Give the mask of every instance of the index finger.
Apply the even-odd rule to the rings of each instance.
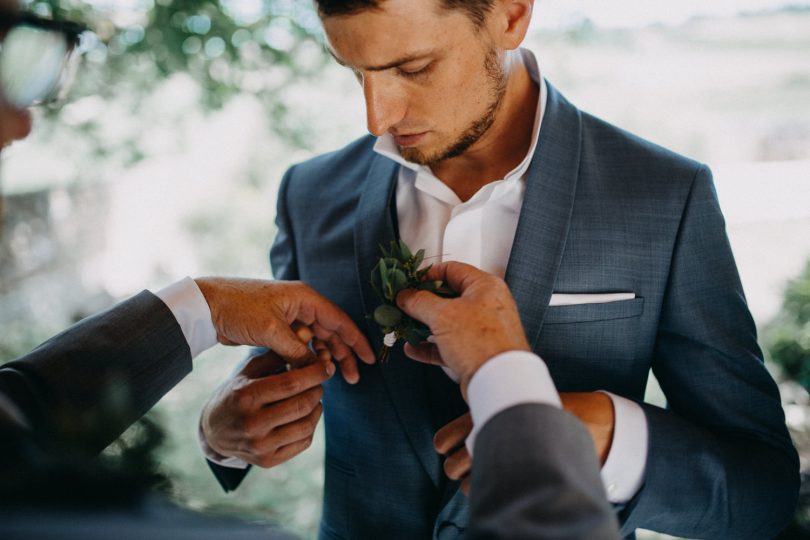
[[[442,305],[453,300],[445,299],[429,291],[412,289],[405,289],[400,292],[396,298],[397,305],[408,315],[424,323],[433,330],[433,321],[439,310]]]
[[[425,279],[430,280],[442,280],[452,289],[461,294],[474,283],[480,280],[490,277],[492,275],[466,263],[450,261],[433,265],[426,274]]]
[[[363,361],[368,364],[373,364],[376,358],[366,338],[348,315],[332,302],[318,295],[315,291],[310,289],[312,297],[302,300],[310,303],[313,309],[312,320],[302,322],[309,325],[316,323],[323,329],[330,333],[334,334],[344,343]],[[320,339],[325,339],[322,335]]]
[[[317,324],[313,326],[317,335],[325,338],[315,340],[313,344],[316,352],[324,352],[335,359],[346,382],[353,385],[359,381],[359,374],[358,365],[355,357],[349,349],[339,338],[336,334],[330,334]]]
[[[335,372],[334,363],[318,361],[301,368],[288,371],[280,374],[272,375],[252,381],[250,385],[250,390],[254,403],[265,405],[295,396],[311,388],[318,386],[330,378]]]

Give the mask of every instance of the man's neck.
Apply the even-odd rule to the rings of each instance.
[[[526,68],[521,64],[514,67],[510,74],[505,95],[491,127],[477,142],[461,155],[435,164],[431,168],[433,174],[454,191],[462,201],[467,201],[483,186],[494,181],[501,179],[521,163],[530,149],[536,116],[527,112],[537,110],[540,89],[538,83],[533,81]]]

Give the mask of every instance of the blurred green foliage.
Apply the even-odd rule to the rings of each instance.
[[[137,161],[154,159],[155,151],[147,147],[156,122],[169,125],[171,139],[180,139],[189,134],[185,114],[214,113],[239,96],[250,95],[259,99],[279,148],[306,147],[314,141],[309,128],[289,113],[285,104],[295,83],[320,76],[328,61],[322,44],[320,23],[309,0],[22,0],[24,8],[45,16],[81,21],[94,32],[83,44],[83,58],[66,106],[45,110],[32,137],[43,148],[53,147],[75,160],[77,166],[66,169],[75,183],[112,182]],[[169,492],[175,501],[191,508],[259,520],[276,520],[307,538],[316,536],[322,486],[323,436],[307,454],[269,471],[254,471],[236,493],[226,494],[209,471],[196,440],[199,411],[210,390],[226,378],[243,351],[214,349],[195,361],[195,369],[155,410],[142,419],[102,453],[101,462],[111,469],[135,473],[152,487]],[[263,254],[269,234],[267,220],[245,210],[248,201],[263,211],[271,198],[261,190],[273,188],[266,161],[282,150],[262,149],[255,153],[264,159],[243,165],[244,182],[233,179],[228,197],[194,213],[190,227],[198,240],[209,248],[219,273],[235,273],[237,256],[255,253],[263,274],[266,265]],[[0,335],[0,359],[15,358],[61,328],[27,320]],[[154,110],[156,97],[167,93],[183,107],[178,111]]]
[[[764,343],[772,361],[781,368],[786,376],[797,381],[806,389],[810,390],[810,261],[802,273],[788,283],[780,313],[768,326],[765,331]]]
[[[292,144],[304,146],[307,139],[306,129],[287,118],[287,110],[279,95],[292,81],[316,75],[322,70],[327,59],[322,45],[320,23],[311,2],[290,0],[128,0],[122,3],[110,0],[24,0],[24,8],[44,16],[80,21],[88,25],[92,31],[83,42],[83,64],[71,95],[72,100],[93,95],[109,100],[124,96],[136,98],[131,107],[136,115],[143,99],[151,95],[162,82],[178,74],[189,75],[199,87],[198,104],[206,110],[219,109],[234,95],[248,93],[257,96],[265,107],[274,130]]]

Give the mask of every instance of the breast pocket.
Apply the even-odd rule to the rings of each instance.
[[[609,388],[607,382],[634,379],[645,370],[639,368],[639,336],[644,304],[643,297],[627,300],[597,304],[582,304],[547,307],[543,326],[534,348],[546,362],[560,391],[587,390],[595,388]]]
[[[563,324],[612,320],[637,317],[643,313],[644,298],[636,298],[626,300],[602,303],[551,306],[547,309],[544,320],[544,325]]]

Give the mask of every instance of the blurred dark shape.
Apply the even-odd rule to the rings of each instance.
[[[234,520],[208,517],[181,509],[155,493],[156,489],[166,491],[171,485],[160,470],[158,452],[166,433],[154,413],[141,418],[97,457],[98,449],[119,434],[132,420],[137,405],[139,386],[125,383],[131,376],[114,370],[72,381],[72,391],[82,394],[83,385],[93,405],[68,399],[41,407],[25,402],[24,396],[46,401],[50,398],[17,387],[32,384],[37,372],[28,373],[29,379],[21,378],[26,365],[19,364],[4,374],[3,394],[26,412],[26,420],[37,429],[31,430],[11,421],[0,409],[0,538],[75,539],[137,538],[266,539],[291,537],[266,526],[256,526]]]
[[[113,467],[103,461],[91,460],[74,452],[68,447],[55,447],[26,430],[5,426],[0,429],[0,472],[3,478],[0,488],[0,535],[4,540],[35,538],[39,540],[54,539],[90,540],[114,538],[118,540],[135,539],[245,539],[258,540],[289,539],[293,537],[271,526],[254,525],[230,519],[209,517],[176,507],[159,496],[148,493],[149,479],[136,471]],[[149,444],[142,447],[149,453]]]
[[[807,540],[810,536],[810,473],[804,472],[801,475],[801,486],[799,495],[797,516],[793,521],[775,540]]]

